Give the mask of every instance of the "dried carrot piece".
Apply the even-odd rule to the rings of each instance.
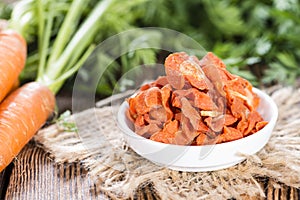
[[[155,106],[160,105],[161,105],[162,101],[161,93],[159,88],[157,87],[153,87],[149,88],[149,89],[145,91],[145,95],[144,98],[145,104],[148,108],[149,109]]]
[[[203,133],[207,134],[211,131],[209,127],[202,121],[204,120],[200,120],[199,122],[197,131],[201,133]]]
[[[199,109],[206,110],[216,110],[217,108],[216,104],[214,102],[210,96],[209,94],[202,92],[199,90],[195,88],[189,88],[191,89],[181,90],[175,90],[173,93],[172,102],[173,106],[180,108],[182,107],[181,104],[180,99],[183,97],[187,98],[192,105],[193,106]]]
[[[243,138],[243,134],[237,129],[230,127],[224,126],[224,130],[222,134],[220,135],[222,143],[223,142],[227,142]]]
[[[183,115],[189,119],[195,131],[196,130],[198,129],[199,120],[200,122],[201,118],[201,117],[198,111],[193,107],[192,106],[188,100],[184,97],[181,98],[182,107],[181,111]]]
[[[144,100],[146,95],[145,92],[141,92],[134,97],[135,98],[130,98],[127,100],[129,104],[131,114],[132,114],[134,118],[138,117],[135,115],[139,115],[146,114],[149,110],[149,109],[146,105]]]
[[[181,142],[182,140],[182,144],[187,145],[192,143],[195,138],[196,137],[201,133],[197,130],[201,128],[198,126],[202,124],[197,124],[197,129],[194,128],[189,118],[183,115],[180,121],[180,125],[181,131],[182,131],[180,135],[178,134],[176,138],[176,141],[180,140]]]
[[[216,56],[211,52],[208,52],[200,61],[200,65],[203,66],[211,65],[216,66],[220,68],[224,68],[225,70],[226,66],[223,61]]]
[[[256,131],[258,131],[265,127],[268,123],[267,121],[259,121],[261,122],[257,122],[255,128]]]
[[[191,88],[190,90],[189,88],[190,94],[188,94],[188,99],[192,101],[193,105],[194,106],[200,109],[205,110],[216,110],[217,108],[217,107],[212,98],[209,94],[202,92],[195,88]]]
[[[169,83],[166,76],[161,76],[157,78],[154,82],[154,86],[161,88],[164,86],[168,85]]]
[[[141,127],[134,127],[136,128],[135,131],[138,134],[144,137],[149,139],[152,135],[162,130],[161,129],[157,124],[148,124],[150,125],[146,125]]]
[[[162,127],[164,122],[159,120],[160,119],[155,119],[151,117],[150,116],[150,112],[149,114],[145,114],[143,115],[145,122],[145,124],[155,124],[159,126],[160,127]],[[159,118],[161,118],[160,116]]]
[[[225,126],[229,126],[235,123],[238,119],[236,118],[231,114],[227,114],[229,113],[225,114],[224,118],[225,116],[225,120],[224,124]]]
[[[136,118],[134,123],[135,127],[141,127],[145,125],[144,115],[138,115],[137,118]]]
[[[193,56],[189,56],[185,53],[183,52],[179,52],[181,53],[175,53],[168,56],[165,61],[165,69],[167,76],[168,82],[176,89],[181,89],[184,87],[185,81],[186,80],[193,86],[201,90],[206,90],[210,88],[210,83],[208,79],[206,77],[199,64],[199,60],[195,57]]]
[[[249,134],[252,130],[253,129],[254,129],[256,124],[261,121],[263,121],[262,117],[261,117],[257,111],[252,111],[248,116],[248,127],[243,134],[245,136],[249,135]]]
[[[232,104],[230,106],[231,112],[233,116],[239,119],[246,119],[248,114],[250,113],[250,110],[244,105],[244,101],[241,99],[235,97],[233,98],[232,99]]]
[[[244,120],[240,120],[238,123],[236,128],[242,133],[244,133],[247,129],[248,125],[248,121]]]
[[[168,118],[167,113],[163,106],[161,105],[159,105],[159,106],[151,108],[149,112],[149,116],[150,120],[153,120],[158,121],[162,123],[164,123],[168,121]]]
[[[137,118],[137,114],[135,106],[136,102],[136,98],[129,98],[125,101],[127,101],[129,105],[128,111],[128,115],[129,114],[131,119],[133,119],[133,120]]]
[[[172,144],[176,144],[175,138],[177,133],[178,134],[181,134],[177,132],[179,131],[179,123],[176,119],[165,124],[164,128],[161,131],[154,134],[150,137],[150,139],[155,141]]]
[[[173,117],[173,113],[170,107],[170,103],[169,103],[170,101],[172,89],[170,84],[166,84],[165,86],[161,88],[161,95],[162,101],[162,105],[164,108],[166,113],[167,121],[170,121]]]
[[[208,117],[204,120],[208,127],[213,130],[213,131],[217,133],[221,132],[225,123],[225,117],[222,115],[218,117]]]
[[[208,143],[208,138],[206,134],[202,133],[201,133],[197,136],[196,141],[196,145],[204,145]]]

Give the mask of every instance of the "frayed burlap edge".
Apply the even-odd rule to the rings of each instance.
[[[182,172],[175,171],[160,167],[144,159],[131,150],[123,139],[121,131],[117,128],[115,117],[117,108],[114,106],[108,106],[100,108],[93,108],[73,115],[69,120],[75,121],[78,128],[77,132],[64,131],[62,126],[55,124],[43,129],[35,136],[35,140],[51,153],[57,162],[81,162],[93,179],[98,189],[107,193],[111,198],[120,199],[132,197],[137,188],[143,184],[151,183],[161,199],[210,199],[239,198],[247,196],[251,197],[256,196],[264,197],[263,187],[257,181],[257,177],[266,177],[292,187],[300,188],[300,90],[289,87],[282,87],[278,86],[266,90],[274,100],[278,106],[279,110],[279,116],[278,121],[270,140],[266,146],[257,154],[250,156],[243,162],[227,169],[211,172],[198,173]]]

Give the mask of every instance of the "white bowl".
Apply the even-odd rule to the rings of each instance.
[[[212,171],[226,168],[237,164],[245,160],[245,155],[251,155],[256,153],[264,147],[268,141],[270,137],[277,120],[278,114],[278,109],[274,101],[265,93],[259,89],[253,88],[253,90],[261,99],[260,104],[257,110],[265,120],[269,122],[264,128],[254,134],[241,139],[225,143],[201,146],[185,146],[166,144],[150,140],[136,134],[132,129],[132,124],[126,116],[125,112],[128,108],[128,104],[126,101],[122,103],[119,109],[117,118],[119,127],[122,131],[126,140],[129,145],[136,153],[149,160],[157,164],[174,170],[195,172],[206,171]]]

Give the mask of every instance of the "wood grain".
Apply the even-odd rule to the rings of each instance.
[[[46,152],[32,143],[29,143],[18,156],[10,170],[6,174],[6,171],[0,174],[0,178],[2,197],[9,200],[22,200],[26,199],[43,200],[50,200],[54,199],[63,200],[76,199],[81,200],[96,199],[108,199],[110,198],[103,193],[96,193],[97,189],[92,184],[91,178],[83,168],[78,164],[56,164]],[[276,183],[273,181],[266,178],[261,179],[261,183],[265,188],[266,199],[281,199],[279,200],[289,199],[293,200],[300,199],[300,195],[299,190]],[[159,199],[159,197],[154,191],[151,184],[148,184],[140,187],[133,199],[141,200],[144,199]],[[252,198],[244,198],[247,199],[254,199]]]
[[[3,170],[0,174],[0,199],[4,199],[6,192],[6,191],[8,184],[9,181],[8,181],[11,174],[12,163],[11,165],[10,163],[10,165],[6,167],[7,168]]]
[[[97,194],[95,187],[91,186],[91,180],[85,171],[83,171],[79,164],[55,164],[46,152],[41,149],[31,144],[26,146],[24,150],[19,154],[14,164],[15,165],[12,171],[7,189],[5,198],[11,200],[17,199],[19,200],[27,199],[44,200],[61,199],[65,200],[74,199],[84,200],[91,199],[105,199],[105,194]]]

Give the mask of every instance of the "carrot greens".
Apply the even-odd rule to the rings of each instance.
[[[98,44],[109,37],[121,32],[135,27],[134,24],[142,17],[145,3],[150,0],[126,0],[121,2],[116,0],[71,0],[20,0],[14,7],[11,17],[10,22],[11,27],[19,32],[25,37],[29,47],[29,54],[27,60],[26,66],[21,75],[21,80],[35,80],[45,83],[54,93],[58,92],[66,80],[78,71]],[[97,92],[109,94],[113,91],[113,84],[119,78],[108,74],[120,74],[129,70],[133,67],[149,61],[154,64],[156,60],[156,51],[151,49],[138,50],[128,55],[123,55],[119,63],[115,62],[110,68],[106,70],[102,83],[98,85]],[[101,88],[107,87],[105,91]],[[102,55],[106,57],[110,55]]]
[[[26,17],[32,19],[35,14],[35,24],[31,27],[36,27],[37,33],[37,44],[38,66],[36,74],[36,80],[45,84],[55,93],[58,92],[64,83],[64,81],[76,72],[92,52],[96,45],[92,43],[101,23],[101,18],[115,0],[107,0],[99,1],[87,16],[84,17],[87,5],[87,0],[75,0],[70,3],[58,1],[26,0],[20,2],[12,13],[11,24],[15,29],[19,29],[19,32],[23,33],[26,38],[26,27],[30,21],[26,21]],[[55,25],[60,19],[65,13],[65,17],[61,22],[60,27],[54,34],[52,31]],[[70,6],[66,12],[65,8],[66,6]],[[57,35],[53,40],[53,34]],[[29,38],[33,35],[27,35]],[[78,22],[84,20],[80,23]]]

